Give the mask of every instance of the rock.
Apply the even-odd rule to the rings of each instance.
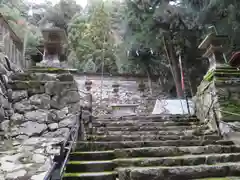
[[[30,97],[30,102],[31,104],[36,106],[42,109],[50,109],[50,96],[46,94],[37,94]]]
[[[19,170],[14,172],[8,173],[7,172],[6,179],[17,179],[23,177],[27,174],[27,171],[23,169]]]
[[[14,104],[14,108],[16,111],[17,112],[22,114],[28,111],[34,110],[35,108],[35,107],[31,105],[30,101],[25,99],[26,100],[23,100]]]
[[[0,96],[0,103],[4,109],[10,109],[11,107],[10,102],[9,104],[8,99],[1,95]]]
[[[58,123],[52,123],[48,125],[48,128],[52,131],[58,129],[59,125],[58,127]]]
[[[67,127],[71,128],[76,122],[77,118],[76,119],[77,116],[76,115],[72,115],[72,116],[65,119],[59,122],[59,126],[60,128]]]
[[[20,141],[28,139],[29,137],[26,135],[20,135],[16,136],[17,141],[18,140],[22,140]]]
[[[42,164],[46,161],[47,157],[43,155],[39,154],[33,154],[32,158],[32,162],[33,161],[36,163],[42,163]]]
[[[6,120],[2,122],[1,125],[1,130],[5,131],[3,132],[8,132],[9,130],[10,121],[8,120]]]
[[[43,137],[64,137],[65,138],[69,132],[70,130],[67,128],[58,128],[56,131],[52,132],[48,132],[44,134],[43,133]]]
[[[35,73],[35,77],[37,81],[56,81],[57,80],[56,75],[52,74],[40,73]]]
[[[63,95],[61,95],[61,103],[62,101],[65,102],[67,104],[69,104],[76,103],[80,101],[80,96],[78,92],[76,91],[69,91],[67,92]]]
[[[27,98],[28,96],[28,92],[25,90],[20,90],[18,91],[13,91],[12,94],[12,98],[13,102],[18,102],[22,100]]]
[[[14,110],[12,109],[8,110],[5,110],[5,114],[7,117],[11,117],[14,113]]]
[[[28,136],[39,135],[44,131],[47,129],[47,125],[46,124],[42,124],[35,122],[27,121],[29,122],[26,122],[22,124],[21,124],[20,128],[14,129],[16,131],[12,133],[14,134],[12,135],[26,135]]]
[[[0,75],[7,74],[8,72],[8,71],[3,64],[0,64]]]
[[[45,150],[48,154],[50,154],[55,155],[60,153],[60,147],[55,147],[47,146]]]
[[[14,123],[17,122],[23,122],[24,120],[24,116],[23,115],[18,113],[14,113],[11,117],[10,120],[14,122]]]
[[[50,169],[52,165],[52,161],[51,158],[47,158],[47,159],[43,165],[37,170],[40,172],[45,171],[46,172]]]
[[[38,174],[31,177],[31,180],[43,180],[45,176],[47,173],[48,172],[45,172]]]
[[[69,110],[69,113],[73,113],[76,114],[80,112],[80,108],[82,103],[80,102],[76,102],[78,103],[69,104],[67,105]]]
[[[5,118],[5,112],[3,108],[1,106],[0,109],[0,120],[4,120]]]
[[[55,95],[59,96],[63,94],[67,91],[78,91],[78,88],[76,83],[74,82],[66,82],[57,81],[53,82],[47,82],[45,85],[45,92],[50,95]]]
[[[35,110],[37,111],[33,111],[27,112],[25,114],[25,121],[29,120],[30,121],[35,121],[41,123],[45,123],[49,122],[49,117],[50,115],[48,111],[42,110]]]
[[[1,170],[8,172],[16,171],[21,169],[24,168],[24,165],[20,164],[16,164],[13,162],[2,161],[1,164],[0,169],[1,167]]]
[[[61,120],[65,118],[66,118],[67,115],[69,111],[68,112],[68,107],[66,107],[60,110],[57,110],[53,112],[56,116],[55,119],[57,121]]]
[[[2,94],[6,94],[7,90],[6,91],[6,87],[2,81],[0,81],[0,93]]]
[[[61,74],[57,76],[57,80],[58,79],[61,81],[74,81],[74,78],[72,74]]]
[[[55,109],[56,109],[60,110],[66,106],[66,102],[62,102],[64,101],[60,102],[60,100],[58,96],[53,96],[50,103],[50,108]]]

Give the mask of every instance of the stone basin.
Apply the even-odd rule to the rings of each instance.
[[[130,115],[135,115],[136,113],[136,108],[140,105],[136,104],[113,104],[111,105],[112,109],[112,115],[115,117]]]

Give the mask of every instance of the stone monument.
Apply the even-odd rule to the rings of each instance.
[[[63,48],[66,44],[67,46],[67,37],[65,31],[62,29],[54,27],[55,28],[48,28],[42,29],[42,33],[44,41],[44,49],[43,58],[41,62],[36,65],[42,67],[47,67],[62,68],[63,66],[61,62],[60,61],[61,57],[64,57],[65,53],[65,49]]]

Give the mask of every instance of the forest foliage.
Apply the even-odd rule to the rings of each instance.
[[[75,67],[82,71],[118,73],[142,73],[147,74],[151,78],[152,75],[160,75],[160,83],[165,84],[170,82],[178,87],[180,82],[179,76],[178,57],[180,52],[194,88],[198,84],[206,70],[206,60],[200,58],[201,54],[197,47],[205,35],[212,30],[209,26],[214,26],[218,33],[229,35],[230,41],[228,56],[234,51],[238,50],[240,46],[240,11],[240,1],[234,0],[125,0],[89,0],[87,7],[83,8],[76,4],[75,0],[60,0],[59,4],[53,5],[50,0],[40,4],[33,4],[23,0],[0,0],[0,12],[5,15],[10,24],[21,38],[26,30],[30,32],[28,38],[28,48],[33,49],[40,43],[41,39],[40,28],[46,26],[57,26],[65,29],[68,35],[69,43],[68,61]],[[143,50],[146,49],[151,49],[153,53],[151,56],[136,56],[136,50]]]

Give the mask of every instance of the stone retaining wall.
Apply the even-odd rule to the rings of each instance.
[[[240,80],[239,76],[240,74],[238,70],[234,68],[223,66],[225,67],[219,67],[213,72],[208,72],[204,79],[198,88],[197,95],[196,93],[195,100],[197,116],[203,121],[207,122],[212,127],[213,131],[220,130],[220,133],[226,138],[231,138],[231,136],[236,136],[237,132],[231,127],[233,126],[237,127],[240,131],[240,125],[239,121],[240,117],[240,109],[239,111],[240,103],[240,99],[239,101],[240,93],[239,89],[240,85]]]
[[[65,140],[70,129],[77,120],[80,107],[80,96],[78,92],[78,87],[71,74],[55,74],[19,72],[15,70],[7,69],[7,65],[4,61],[0,61],[0,71],[2,79],[0,82],[0,102],[2,106],[0,109],[0,117],[1,129],[3,140],[0,145],[0,179],[8,180],[15,179],[42,180],[52,165],[53,161],[53,156],[59,154],[60,148],[57,144]]]

